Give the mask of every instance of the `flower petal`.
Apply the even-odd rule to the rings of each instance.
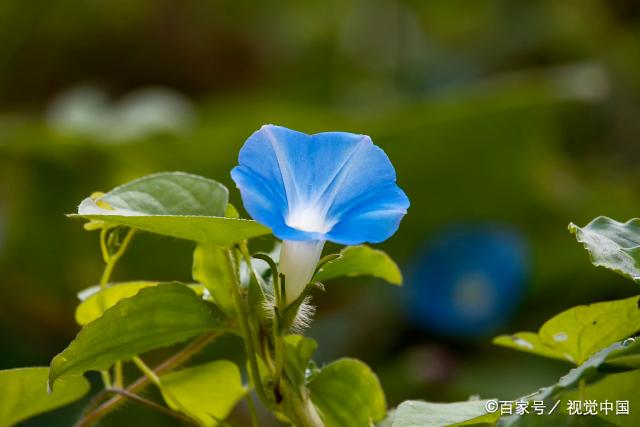
[[[255,132],[247,141],[239,154],[239,165],[232,172],[232,177],[240,189],[245,207],[253,218],[271,228],[277,237],[287,240],[320,240],[327,239],[340,243],[380,242],[394,233],[409,204],[408,199],[395,183],[395,171],[385,153],[373,144],[369,136],[340,132],[331,132],[309,135],[278,126],[268,125]]]

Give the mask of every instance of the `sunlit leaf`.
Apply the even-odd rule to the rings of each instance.
[[[310,381],[308,385],[312,402],[316,407],[326,427],[358,427],[367,426],[384,418],[386,413],[386,402],[384,393],[377,377],[366,364],[358,360],[345,358],[331,363],[325,367]]]
[[[340,252],[339,257],[326,263],[316,275],[314,279],[322,282],[342,277],[371,276],[382,279],[392,284],[398,285],[402,284],[402,275],[396,263],[384,252],[365,245],[358,246],[349,246],[345,248]]]
[[[161,377],[161,390],[166,403],[173,409],[182,413],[199,422],[201,426],[210,427],[218,425],[220,421],[225,419],[240,399],[247,393],[241,381],[240,371],[234,363],[222,360],[187,368],[166,374]]]
[[[115,361],[127,359],[153,349],[170,345],[209,331],[227,329],[221,319],[222,315],[213,305],[199,298],[193,290],[182,284],[169,283],[142,289],[135,296],[121,300],[113,307],[105,311],[101,317],[83,327],[73,342],[61,353],[52,360],[49,379],[51,386],[58,377],[81,374],[89,370],[107,370]]]
[[[637,405],[640,401],[640,370],[634,370],[632,371],[609,375],[597,382],[586,387],[581,393],[576,390],[566,394],[564,398],[568,400],[595,400],[598,404],[598,417],[606,420],[613,425],[635,427],[640,425],[640,412]],[[629,410],[628,415],[616,415],[616,401],[629,401]],[[612,404],[612,410],[607,414],[600,410],[599,404],[607,401]]]
[[[78,296],[82,295],[80,304],[77,306],[75,315],[76,321],[79,325],[84,325],[96,319],[102,315],[105,310],[113,306],[122,299],[134,296],[140,290],[147,287],[156,286],[162,282],[142,281],[127,282],[110,284],[103,289],[99,286],[95,286],[86,289],[80,292]],[[188,286],[199,295],[203,295],[205,286],[197,284],[189,284]]]
[[[566,408],[567,402],[564,400],[560,400],[557,408],[550,414],[539,415],[535,413],[521,416],[510,416],[501,418],[497,424],[498,427],[615,427],[616,425],[596,416],[591,416],[569,415],[561,410],[560,408],[563,404]],[[545,406],[546,411],[550,411],[556,403],[552,402]],[[627,425],[630,427],[635,427],[635,425]]]
[[[613,270],[640,283],[640,219],[632,219],[624,223],[618,222],[612,219],[602,216],[595,219],[583,228],[577,226],[573,223],[569,225],[569,230],[576,235],[578,242],[582,243],[589,253],[593,264]]]
[[[50,395],[47,391],[47,381],[49,369],[45,367],[34,367],[32,368],[20,368],[0,371],[0,427],[10,426],[30,417],[68,404],[81,398],[89,391],[90,385],[83,376],[61,379],[56,388]]]
[[[75,216],[131,227],[158,234],[200,242],[212,242],[225,246],[250,238],[268,234],[270,230],[254,221],[225,217],[228,195],[227,189],[218,182],[198,176],[179,172],[167,172],[147,176],[123,185],[99,197],[89,197],[82,201]]]
[[[232,290],[236,285],[234,259],[230,254],[230,250],[211,243],[201,243],[194,249],[192,272],[193,279],[205,285],[219,308],[230,317],[235,317],[235,312]]]
[[[138,281],[134,282],[128,282],[110,286],[101,290],[99,286],[91,290],[95,291],[91,295],[87,297],[77,306],[75,314],[76,322],[80,325],[85,325],[100,317],[105,310],[113,306],[122,299],[134,296],[140,290],[146,287],[154,286],[158,285],[158,282]]]
[[[537,354],[547,357],[564,358],[576,364],[580,364],[593,354],[611,344],[626,338],[640,330],[640,297],[635,296],[627,299],[606,302],[602,302],[574,307],[559,314],[548,321],[542,326],[537,335],[533,333],[519,333],[514,335],[496,337],[494,343],[512,348]]]
[[[522,351],[562,360],[567,360],[573,363],[573,358],[568,358],[559,348],[546,346],[546,344],[542,342],[538,333],[530,332],[520,332],[510,335],[502,335],[494,338],[493,343],[502,346],[511,348]]]
[[[493,424],[499,417],[499,413],[487,413],[485,406],[486,400],[476,400],[472,401],[449,403],[433,403],[421,401],[406,401],[399,405],[395,413],[393,420],[392,427],[436,427],[487,424]]]
[[[589,384],[587,390],[594,388],[600,383],[613,384],[609,378],[617,377],[621,374],[611,374],[612,365],[610,358],[615,360],[615,355],[629,346],[629,341],[617,342],[591,356],[586,362],[577,367],[570,370],[567,374],[560,378],[556,384],[542,388],[534,393],[515,400],[536,401],[544,401],[549,411],[560,399],[560,405],[566,404],[566,400],[576,395],[576,390],[580,383]],[[588,417],[589,423],[585,424],[575,423],[575,419],[580,417],[576,416],[558,419],[544,416],[528,415],[514,416],[502,418],[499,423],[499,427],[526,427],[554,425],[580,426],[584,425],[595,426],[609,425],[605,421],[595,417]],[[585,394],[578,400],[591,399],[590,395]],[[558,414],[564,411],[563,406],[557,410]],[[613,393],[609,399],[615,398]],[[540,418],[545,422],[539,422]],[[616,367],[620,370],[625,368]]]
[[[576,388],[581,380],[587,380],[592,381],[600,379],[613,372],[617,372],[635,369],[616,365],[615,360],[620,351],[623,350],[629,346],[628,341],[622,342],[617,342],[597,352],[581,365],[572,369],[565,375],[559,379],[557,383],[551,386],[544,387],[532,394],[523,397],[522,400],[545,400],[565,392]]]

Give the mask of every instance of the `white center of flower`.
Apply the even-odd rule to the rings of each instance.
[[[301,207],[292,209],[286,220],[286,224],[291,227],[303,231],[312,232],[325,233],[331,230],[332,224],[328,223],[321,209],[313,206],[311,207]]]

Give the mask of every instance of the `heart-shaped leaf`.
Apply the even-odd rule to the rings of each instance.
[[[582,363],[598,351],[639,331],[640,331],[640,297],[635,296],[627,299],[578,306],[565,311],[549,320],[542,326],[537,334],[529,332],[523,332],[512,335],[503,335],[494,339],[494,343],[500,345],[544,356],[567,360],[578,365]]]
[[[619,372],[628,369],[615,364],[616,355],[633,345],[631,341],[627,340],[623,342],[617,342],[597,352],[581,365],[572,369],[555,384],[541,389],[529,395],[522,397],[516,400],[546,402],[548,411],[544,418],[539,415],[531,414],[515,415],[500,419],[499,427],[521,427],[555,425],[556,419],[549,416],[551,408],[563,399],[568,399],[573,396],[577,400],[594,399],[588,394],[584,393],[580,396],[575,396],[575,391],[581,383],[588,384],[587,390],[595,388],[602,382],[612,384],[609,378],[618,376],[618,373],[611,375],[611,372]],[[566,420],[568,425],[580,426],[585,424],[579,423],[573,423],[573,419],[581,417],[573,416]],[[594,421],[593,425],[601,426],[604,422],[595,423],[600,419],[591,416],[589,419]],[[607,398],[612,400],[616,394],[611,394]],[[562,413],[564,408],[559,408],[557,413]],[[635,370],[631,372],[639,372]]]
[[[8,427],[32,416],[66,405],[83,397],[90,389],[89,382],[82,376],[61,379],[53,393],[47,393],[47,380],[49,369],[45,367],[33,367],[31,368],[22,368],[0,371],[0,414],[0,427]]]
[[[575,234],[578,242],[582,243],[590,255],[592,263],[597,266],[605,267],[632,279],[640,283],[640,219],[632,219],[624,223],[619,222],[609,218],[602,216],[593,220],[586,226],[582,228],[570,223],[569,228],[570,232]]]
[[[448,403],[434,403],[422,401],[406,401],[399,405],[393,417],[392,427],[433,427],[493,424],[499,417],[499,413],[487,413],[485,406],[486,400],[472,400],[472,401]]]
[[[316,407],[326,427],[356,427],[367,426],[384,418],[386,411],[386,402],[384,393],[377,377],[366,364],[358,360],[345,358],[331,363],[318,372],[308,384],[311,400]]]
[[[235,317],[235,308],[232,291],[237,281],[235,274],[234,258],[230,249],[222,247],[212,243],[199,243],[194,251],[192,271],[193,279],[203,284],[209,291],[217,305],[228,317]]]
[[[374,249],[366,245],[345,247],[340,253],[338,257],[324,264],[313,279],[322,282],[342,277],[371,276],[382,279],[392,284],[398,285],[402,284],[402,275],[396,263],[384,252],[380,250]]]
[[[101,317],[83,327],[77,336],[67,348],[53,359],[50,366],[49,381],[51,387],[57,378],[81,374],[89,370],[106,370],[114,363],[157,348],[170,345],[209,331],[223,331],[228,329],[223,322],[222,315],[214,305],[199,298],[196,293],[187,286],[175,283],[168,283],[142,289],[135,296],[120,300],[117,304],[105,311]]]
[[[230,361],[218,360],[206,364],[190,367],[166,374],[161,377],[161,392],[167,404],[173,409],[183,413],[196,421],[204,427],[213,427],[226,418],[237,403],[246,394],[246,390],[241,381],[240,371],[236,365]]]
[[[78,293],[81,300],[80,304],[77,306],[75,314],[76,322],[80,325],[85,325],[100,317],[105,310],[112,307],[122,299],[134,296],[142,289],[153,286],[158,286],[161,282],[144,281],[131,281],[133,282],[113,283],[103,289],[99,286],[93,286]],[[204,286],[199,284],[188,284],[189,287],[200,296],[204,294]]]
[[[206,178],[180,172],[167,172],[146,176],[118,187],[103,195],[84,199],[79,206],[77,214],[69,216],[86,218],[92,220],[130,227],[158,234],[200,242],[212,242],[224,246],[269,233],[269,229],[254,221],[224,217],[227,207],[228,191],[222,184]]]

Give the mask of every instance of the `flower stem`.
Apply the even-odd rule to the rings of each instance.
[[[249,410],[249,415],[250,413],[252,427],[258,427],[259,425],[256,407],[253,398],[250,393],[249,391],[246,396],[247,405]]]
[[[295,426],[300,427],[325,427],[325,426],[309,397],[307,387],[292,384],[287,381],[282,381],[283,403],[283,410]]]
[[[309,399],[305,399],[305,400],[296,405],[294,409],[299,420],[301,427],[325,427],[312,403]]]

